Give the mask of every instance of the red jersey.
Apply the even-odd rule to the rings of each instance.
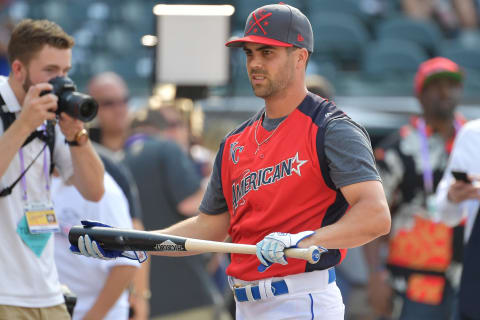
[[[223,193],[231,216],[229,233],[234,243],[255,244],[272,232],[296,233],[308,230],[313,230],[337,222],[348,209],[348,204],[341,193],[334,185],[330,178],[323,145],[326,126],[330,120],[347,116],[333,104],[309,92],[303,101],[274,131],[268,132],[262,126],[263,110],[243,124],[225,138],[217,157],[217,164],[221,165],[220,172]],[[231,263],[227,270],[229,275],[248,281],[272,277],[278,277],[310,271],[329,268],[339,263],[344,257],[346,250],[329,249],[316,264],[310,264],[303,260],[288,258],[288,265],[274,264],[262,274],[256,270],[259,262],[255,255],[231,254]]]

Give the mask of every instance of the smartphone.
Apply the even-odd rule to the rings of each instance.
[[[466,173],[467,172],[458,171],[454,171],[452,170],[451,172],[453,176],[454,176],[456,180],[462,181],[466,183],[471,183],[471,181],[468,177]]]

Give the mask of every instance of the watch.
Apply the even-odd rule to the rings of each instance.
[[[69,146],[81,146],[85,144],[88,140],[88,132],[84,127],[83,129],[76,133],[76,134],[73,141],[68,141],[66,138],[65,141]]]

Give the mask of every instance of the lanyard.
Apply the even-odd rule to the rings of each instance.
[[[137,133],[139,134],[135,134],[128,138],[125,143],[124,146],[126,148],[130,147],[131,145],[138,141],[142,141],[146,140],[149,136],[149,135],[141,133]]]
[[[433,182],[434,184],[433,174],[433,170],[431,166],[430,159],[430,155],[428,143],[428,139],[426,127],[426,124],[423,118],[418,118],[418,127],[420,135],[421,145],[421,152],[423,168],[423,177],[424,187],[427,194],[432,194],[434,189]],[[455,134],[457,134],[460,128],[460,123],[456,120],[454,120],[453,125],[455,130]]]
[[[30,167],[37,159],[39,155],[43,152],[43,168],[45,179],[45,189],[47,190],[47,194],[50,195],[49,190],[50,192],[50,182],[48,172],[47,159],[46,150],[47,144],[46,142],[44,146],[38,155],[35,157],[26,170],[24,164],[23,146],[19,151],[20,162],[21,170],[21,184],[23,192],[23,199],[26,203],[27,199],[27,195],[26,172]],[[43,126],[43,129],[46,130],[45,126]]]
[[[24,165],[23,147],[19,151],[21,170],[21,184],[23,192],[23,200],[27,202],[27,194],[26,175],[25,176],[26,171]],[[45,186],[45,190],[46,188],[48,195],[49,193],[48,192],[50,189],[49,179],[47,166],[46,147],[47,143],[40,152],[41,153],[42,151],[44,155],[43,159],[44,157],[43,169],[46,183]],[[39,154],[37,156],[27,168],[27,170],[28,170],[30,166],[34,163],[37,158]]]

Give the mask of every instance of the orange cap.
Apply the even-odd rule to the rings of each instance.
[[[423,90],[426,84],[435,77],[441,77],[445,76],[454,78],[460,82],[462,82],[463,78],[463,72],[458,64],[449,59],[442,57],[435,57],[424,62],[420,65],[418,70],[415,76],[414,83],[415,94],[418,96]]]

